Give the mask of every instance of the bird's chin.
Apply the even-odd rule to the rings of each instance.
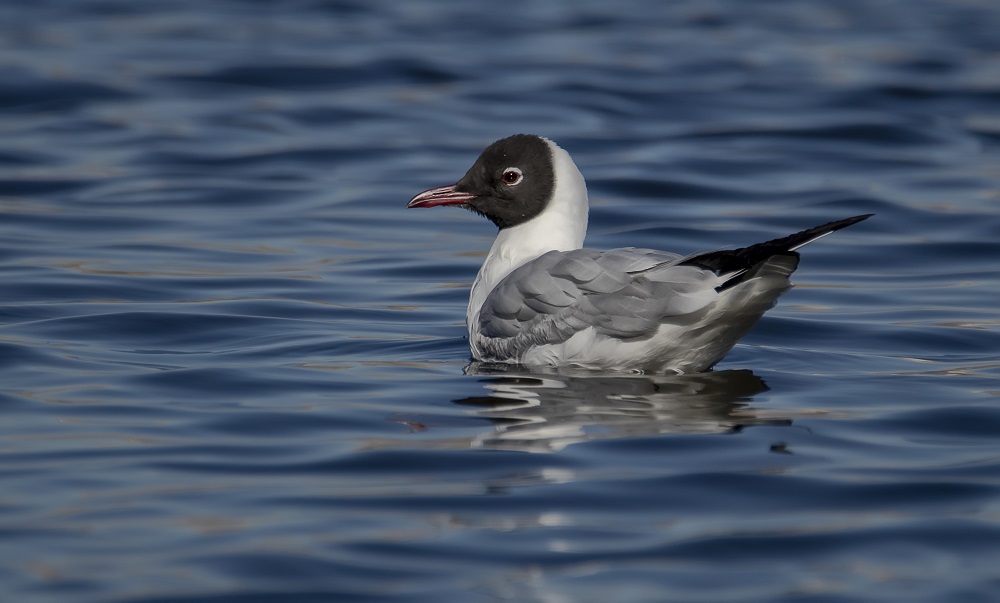
[[[453,206],[468,207],[471,200],[475,198],[475,195],[462,191],[456,190],[455,185],[451,185],[430,189],[420,193],[412,198],[407,204],[407,208],[423,208],[441,206]]]

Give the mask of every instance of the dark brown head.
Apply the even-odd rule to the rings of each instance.
[[[535,217],[543,211],[551,199],[555,186],[554,164],[551,143],[536,135],[518,134],[495,142],[485,149],[463,178],[453,185],[435,188],[422,192],[409,201],[407,208],[453,205],[467,208],[489,219],[501,229],[521,224]]]

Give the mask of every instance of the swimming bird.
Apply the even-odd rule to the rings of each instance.
[[[869,217],[872,213],[834,221],[781,238],[733,250],[719,250],[685,255],[649,249],[624,248],[601,251],[582,247],[588,224],[589,202],[585,180],[569,154],[551,140],[535,135],[519,134],[491,143],[457,183],[423,191],[408,201],[407,208],[459,206],[486,217],[500,229],[471,289],[466,318],[470,349],[475,360],[529,365],[569,365],[610,371],[694,373],[707,370],[722,359],[791,285],[789,277],[799,264],[797,248]]]

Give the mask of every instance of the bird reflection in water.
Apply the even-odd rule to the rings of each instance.
[[[472,447],[540,452],[556,451],[575,443],[601,439],[635,437],[669,433],[685,434],[731,432],[748,425],[789,425],[791,419],[768,417],[749,406],[752,397],[769,389],[764,381],[748,370],[730,370],[677,376],[622,375],[562,369],[531,369],[517,365],[474,362],[465,368],[467,374],[481,376],[489,395],[454,400],[456,404],[477,408],[475,413],[494,422],[494,430],[476,437]]]

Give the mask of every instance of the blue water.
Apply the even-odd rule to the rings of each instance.
[[[33,0],[0,5],[0,596],[16,602],[508,601],[523,602],[998,601],[1000,592],[1000,4],[991,0],[506,2]],[[487,143],[515,132],[542,133],[571,151],[588,180],[593,201],[590,247],[643,246],[686,253],[759,242],[837,218],[875,211],[877,217],[807,247],[793,289],[713,373],[683,377],[540,373],[470,364],[463,326],[467,291],[495,231],[468,211],[402,209],[413,193],[458,179]]]

